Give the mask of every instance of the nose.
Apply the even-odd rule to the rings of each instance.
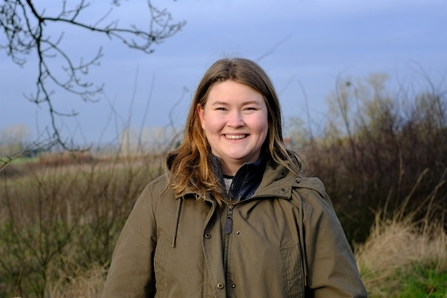
[[[242,115],[240,111],[234,111],[229,114],[229,118],[227,124],[228,126],[233,127],[239,127],[244,126],[244,123]]]

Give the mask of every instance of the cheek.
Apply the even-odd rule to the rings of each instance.
[[[268,129],[269,127],[268,122],[267,115],[263,115],[257,119],[257,126],[260,133],[266,135],[268,134]]]
[[[202,127],[209,133],[217,133],[221,131],[225,126],[226,120],[217,114],[213,113],[209,113],[208,116],[204,122]]]

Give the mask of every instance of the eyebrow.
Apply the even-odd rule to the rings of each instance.
[[[242,105],[248,105],[253,104],[260,105],[262,104],[255,100],[252,100],[244,102],[243,101]],[[225,101],[215,101],[217,102],[213,102],[211,105],[215,106],[216,105],[229,105],[229,103]]]
[[[214,102],[210,105],[228,105],[228,103],[224,101],[217,101],[215,102]]]

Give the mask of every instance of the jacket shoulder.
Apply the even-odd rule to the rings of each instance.
[[[166,174],[158,177],[148,183],[147,184],[144,189],[140,195],[139,200],[150,200],[153,204],[157,204],[157,202],[163,199],[168,197],[172,199],[174,196],[172,190],[167,186],[168,180]]]
[[[323,209],[330,208],[328,209],[333,209],[333,205],[328,195],[325,190],[325,187],[323,183],[319,178],[313,177],[307,177],[303,178],[295,178],[292,184],[292,193],[291,198],[292,202],[298,205],[303,205],[311,206],[319,208],[325,206]]]
[[[323,183],[319,178],[313,177],[299,177],[301,178],[296,178],[294,179],[294,183],[292,185],[293,188],[300,192],[310,192],[314,191],[320,194],[320,196],[325,197],[326,195],[325,187]]]
[[[160,190],[166,189],[167,184],[168,182],[167,175],[165,174],[163,175],[162,175],[149,182],[146,187],[148,187],[152,189],[162,189]]]

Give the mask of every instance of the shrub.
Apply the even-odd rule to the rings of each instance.
[[[51,166],[35,164],[21,170],[22,176],[1,179],[0,194],[0,208],[1,212],[0,227],[0,296],[44,297],[49,289],[49,285],[65,276],[71,276],[77,271],[87,272],[92,266],[107,267],[118,235],[136,199],[146,184],[161,173],[159,164],[160,156],[148,156],[132,159],[115,159],[104,161],[98,161],[87,164],[55,165]]]
[[[364,242],[368,236],[374,220],[374,212],[388,204],[387,213],[407,206],[406,211],[418,210],[415,219],[420,219],[426,213],[429,201],[436,217],[442,217],[447,209],[447,185],[444,181],[447,173],[447,101],[445,92],[433,90],[421,93],[411,98],[409,94],[401,92],[391,95],[386,90],[383,76],[373,75],[366,80],[367,84],[362,82],[354,83],[349,80],[339,85],[339,90],[330,97],[332,105],[324,130],[319,138],[314,138],[307,142],[303,152],[307,159],[310,172],[323,180],[349,239],[353,242]]]

